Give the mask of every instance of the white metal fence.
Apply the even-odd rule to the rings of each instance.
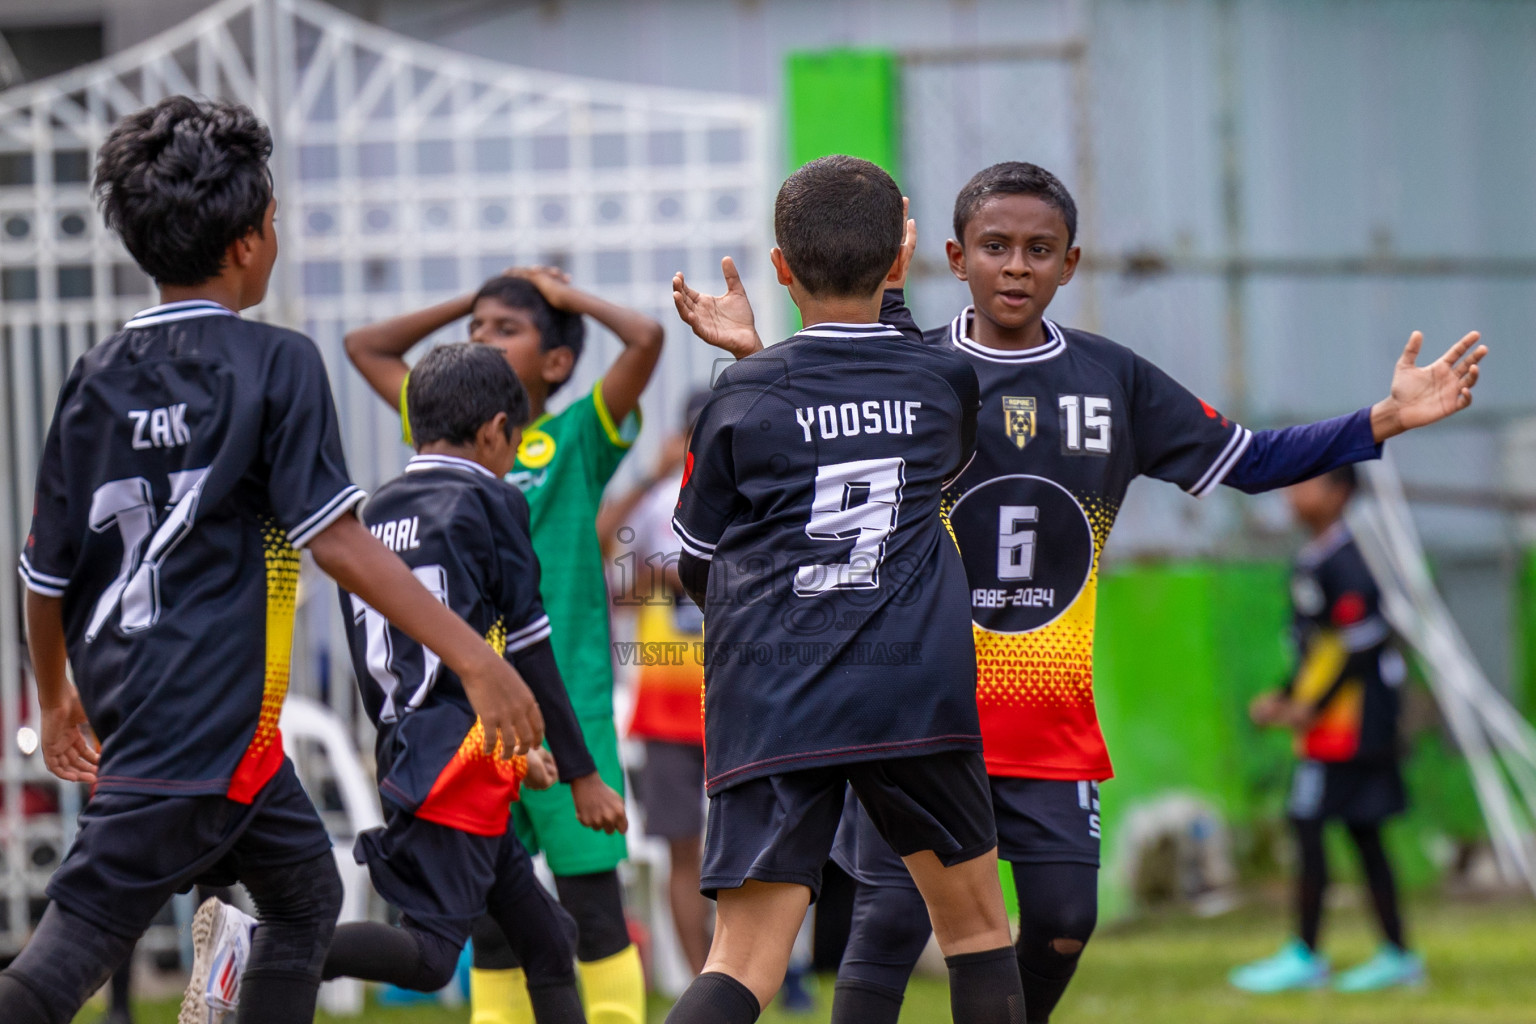
[[[394,475],[404,459],[397,420],[346,364],[340,341],[346,328],[473,289],[485,277],[515,263],[559,263],[583,286],[662,319],[672,340],[642,405],[652,423],[630,461],[646,461],[657,436],[675,424],[687,392],[708,378],[710,360],[671,315],[668,282],[675,270],[714,279],[722,253],[742,258],[753,294],[766,293],[770,149],[766,106],[751,99],[631,86],[524,71],[407,40],[310,0],[225,0],[165,34],[96,64],[0,94],[0,392],[6,396],[0,431],[0,565],[13,567],[28,519],[36,462],[57,391],[75,358],[153,300],[150,284],[101,225],[88,193],[94,153],[115,119],[170,94],[183,93],[233,99],[250,105],[273,129],[282,254],[269,298],[253,315],[302,329],[316,340],[329,366],[353,473],[366,488]],[[9,569],[0,593],[0,954],[19,946],[46,879],[63,851],[80,795],[50,778],[14,741],[19,724],[37,721],[20,629],[19,589]],[[294,687],[341,711],[366,748],[329,584],[307,577],[294,660]],[[595,330],[568,393],[589,385],[618,350],[615,338]]]

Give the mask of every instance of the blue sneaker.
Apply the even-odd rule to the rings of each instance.
[[[1235,968],[1229,974],[1229,983],[1245,991],[1256,993],[1273,993],[1293,990],[1321,988],[1328,983],[1331,966],[1326,958],[1314,952],[1298,939],[1292,939],[1279,952],[1268,958]]]
[[[1341,974],[1336,980],[1335,987],[1339,992],[1367,992],[1393,987],[1413,987],[1423,985],[1426,979],[1423,960],[1420,956],[1385,943],[1370,960]]]

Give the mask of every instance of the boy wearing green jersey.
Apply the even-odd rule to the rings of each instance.
[[[578,968],[591,1024],[640,1024],[644,1019],[644,984],[639,954],[628,938],[616,867],[627,856],[623,834],[590,832],[589,827],[622,816],[622,776],[613,716],[608,598],[595,522],[604,487],[631,446],[639,428],[639,398],[657,363],[665,335],[659,322],[571,287],[568,275],[553,267],[516,268],[486,282],[479,292],[349,332],[345,341],[349,358],[381,397],[400,408],[407,443],[411,426],[404,414],[404,388],[410,370],[403,357],[417,342],[468,314],[470,341],[499,348],[527,390],[534,420],[525,431],[509,481],[521,488],[530,505],[533,546],[541,564],[541,598],[551,621],[556,660],[598,772],[532,795],[513,810],[518,836],[532,853],[545,852],[561,902],[578,922]],[[484,918],[474,931],[475,969],[471,975],[472,1024],[531,1024],[533,1018],[521,971],[495,924]],[[568,380],[584,344],[583,316],[590,315],[616,335],[625,348],[593,388],[553,416],[545,410],[549,397]]]

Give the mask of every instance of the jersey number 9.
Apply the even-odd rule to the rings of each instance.
[[[886,541],[896,527],[904,479],[904,460],[898,456],[836,463],[818,467],[810,519],[804,532],[815,541],[854,541],[848,563],[812,563],[797,567],[793,589],[798,596],[807,597],[838,590],[863,590],[879,588],[879,568],[884,558]]]

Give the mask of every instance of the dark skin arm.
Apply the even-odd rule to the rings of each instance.
[[[392,408],[398,406],[401,390],[410,368],[403,357],[415,345],[434,332],[471,313],[474,302],[473,292],[439,304],[349,331],[344,342],[348,357],[369,384]]]
[[[66,675],[67,656],[62,610],[62,599],[40,595],[29,590],[26,594],[26,631],[41,713],[42,750],[47,769],[64,781],[94,783],[100,753],[89,733],[89,726],[77,691]]]
[[[538,705],[522,677],[457,615],[423,588],[403,561],[380,542],[354,515],[343,515],[308,545],[317,565],[343,587],[362,599],[405,633],[436,653],[459,678],[484,728],[487,754],[495,751],[499,742],[504,742],[503,756],[525,753],[542,742],[545,728]]]

